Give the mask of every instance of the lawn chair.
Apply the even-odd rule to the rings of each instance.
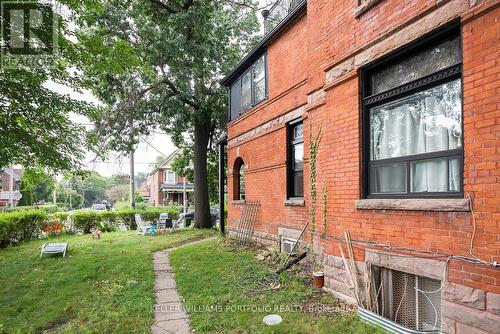
[[[127,232],[129,229],[127,225],[125,223],[121,222],[122,223],[118,223],[118,230],[120,231]]]
[[[42,257],[44,253],[45,254],[62,254],[64,258],[68,247],[68,243],[47,243],[49,244],[44,243],[41,250],[40,257]]]
[[[172,227],[172,221],[169,217],[168,213],[161,213],[159,219],[158,225],[157,227],[158,233],[163,232],[163,233],[167,231],[167,229],[171,229]]]
[[[147,235],[151,235],[156,234],[156,226],[151,223],[152,222],[147,222],[143,221],[142,216],[139,214],[135,214],[135,219],[137,226],[137,232],[138,234]]]

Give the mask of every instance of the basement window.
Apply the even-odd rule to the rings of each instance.
[[[300,246],[300,241],[297,245],[294,250],[293,248],[298,239],[286,238],[288,237],[282,237],[281,240],[281,252],[283,253],[295,255]],[[292,250],[292,248],[293,249],[293,253]]]
[[[438,331],[441,329],[441,281],[399,271],[381,267],[373,266],[373,286],[377,302],[371,311],[404,327],[413,331],[423,332]]]

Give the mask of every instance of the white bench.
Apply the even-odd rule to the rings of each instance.
[[[47,243],[49,244],[44,243],[41,250],[40,257],[42,257],[44,253],[45,254],[63,254],[63,257],[65,257],[66,252],[68,248],[68,243]]]

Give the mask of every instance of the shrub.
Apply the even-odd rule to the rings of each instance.
[[[43,228],[46,226],[48,219],[46,212],[41,210],[22,210],[20,211],[15,211],[0,213],[0,246],[4,247],[10,244],[15,244],[25,240],[33,239],[39,236]]]
[[[53,204],[49,205],[29,206],[19,206],[12,208],[7,208],[3,210],[9,212],[15,211],[19,211],[36,210],[38,209],[42,210],[48,214],[57,212],[61,210],[57,205]]]
[[[85,233],[90,233],[90,229],[97,226],[102,221],[102,217],[97,212],[89,210],[83,210],[72,213],[71,217],[74,227],[81,230]]]

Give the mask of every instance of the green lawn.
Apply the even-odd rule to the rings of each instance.
[[[212,235],[215,231],[197,230],[175,232],[168,235],[148,237],[138,235],[134,232],[124,232],[104,233],[101,240],[92,240],[89,235],[79,236],[63,236],[49,240],[52,242],[69,242],[69,252],[65,258],[47,256],[40,260],[39,255],[41,246],[45,241],[40,240],[28,242],[21,245],[0,250],[0,333],[39,333],[43,332],[58,333],[148,333],[153,320],[152,307],[154,300],[152,257],[151,252],[175,246],[186,240]]]
[[[319,315],[315,312],[303,312],[311,306],[321,307],[338,305],[333,297],[317,291],[296,276],[288,274],[282,274],[280,283],[282,287],[277,291],[254,294],[249,294],[236,286],[235,280],[250,273],[264,273],[268,270],[256,260],[254,253],[248,250],[239,250],[224,246],[224,241],[216,240],[182,247],[171,253],[171,264],[175,270],[178,290],[185,300],[185,308],[190,311],[191,325],[198,333],[361,333],[384,333],[380,330],[362,323],[356,315],[349,313],[340,314],[331,312],[326,315]],[[273,326],[264,325],[261,318],[268,313],[279,313],[284,320],[281,324]],[[302,306],[303,310],[298,309]]]

